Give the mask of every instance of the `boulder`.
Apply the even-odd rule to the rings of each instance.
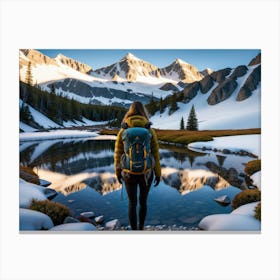
[[[230,198],[226,195],[225,195],[215,198],[215,201],[220,204],[224,206],[226,206],[230,204],[231,202]]]
[[[95,221],[97,223],[102,223],[104,221],[104,217],[105,216],[101,215],[97,217],[96,216]]]
[[[48,180],[39,179],[39,182],[40,186],[47,187],[52,184],[50,183],[52,182],[46,181]]]
[[[107,230],[114,230],[118,228],[119,226],[120,228],[120,223],[118,219],[113,219],[115,220],[112,220],[108,222],[106,222],[105,227]]]
[[[87,212],[82,212],[80,215],[87,218],[93,218],[95,215],[95,213],[91,211]]]

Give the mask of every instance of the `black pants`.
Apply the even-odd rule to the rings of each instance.
[[[128,213],[130,224],[132,230],[137,230],[137,210],[136,212],[137,204],[137,195],[138,185],[140,190],[139,201],[140,206],[139,213],[139,222],[138,229],[143,231],[147,210],[147,201],[148,195],[153,178],[153,173],[145,179],[145,175],[134,175],[125,173],[127,174],[123,174],[123,177],[125,184],[129,200]]]

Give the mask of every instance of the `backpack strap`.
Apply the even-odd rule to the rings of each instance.
[[[129,127],[127,123],[125,122],[121,124],[121,128],[126,129]],[[150,128],[152,124],[151,122],[147,122],[144,127],[147,129],[151,129]]]
[[[151,129],[150,128],[152,124],[151,122],[147,122],[145,125],[146,130],[147,129]]]
[[[121,128],[126,129],[128,128],[128,124],[125,122],[121,124]]]

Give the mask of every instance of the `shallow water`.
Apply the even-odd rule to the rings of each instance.
[[[56,140],[25,142],[20,144],[20,161],[22,165],[33,167],[40,177],[53,182],[51,187],[57,190],[58,194],[53,200],[67,205],[71,210],[74,216],[79,216],[80,212],[92,211],[97,215],[105,215],[105,222],[114,219],[119,219],[122,225],[128,226],[127,209],[128,201],[125,189],[121,189],[114,176],[113,158],[114,152],[114,140],[106,140],[82,139],[84,140]],[[231,207],[218,204],[214,199],[225,194],[231,199],[246,186],[242,175],[245,163],[252,159],[246,156],[216,154],[212,152],[206,153],[197,153],[181,147],[163,145],[160,150],[163,179],[158,187],[152,186],[148,199],[148,211],[145,225],[165,225],[170,226],[174,225],[188,227],[196,227],[201,219],[209,214],[228,213],[232,211]]]

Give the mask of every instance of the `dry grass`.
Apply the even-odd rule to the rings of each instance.
[[[25,167],[27,166],[20,165],[20,178],[21,178],[28,182],[39,185],[40,183],[38,175],[35,173],[31,167]]]
[[[247,129],[225,130],[207,130],[199,131],[177,130],[163,130],[155,129],[157,135],[159,140],[169,143],[177,143],[186,145],[192,142],[205,141],[209,141],[213,140],[213,137],[230,136],[238,135],[259,134],[261,133],[261,129],[257,128],[255,129]],[[113,135],[117,135],[118,130],[108,130],[104,129],[99,132],[102,134]]]
[[[261,170],[261,160],[251,160],[253,161],[249,161],[246,165],[244,171],[245,169],[246,174],[250,175],[249,176]]]
[[[246,189],[248,190],[244,190],[236,195],[233,200],[231,205],[233,209],[235,209],[243,205],[254,202],[261,201],[261,191],[257,189]]]

